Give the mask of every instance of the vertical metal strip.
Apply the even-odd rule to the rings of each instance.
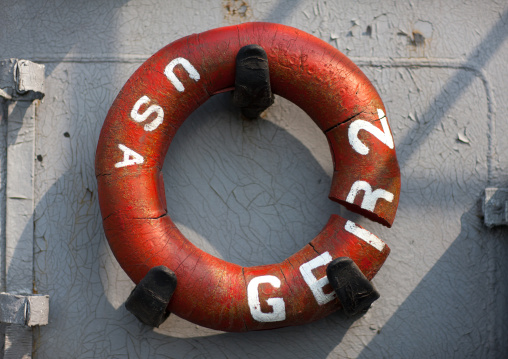
[[[5,279],[5,223],[6,219],[5,210],[6,198],[5,200],[6,184],[6,162],[7,153],[6,155],[7,142],[6,138],[7,128],[7,101],[0,97],[0,288],[2,292],[6,292]],[[3,323],[0,323],[0,348],[5,348],[5,333],[7,325]],[[0,356],[3,354],[1,349],[0,351]]]
[[[34,174],[35,128],[35,106],[33,102],[17,101],[9,104],[8,111],[7,146],[6,211],[6,291],[13,294],[31,294],[33,289],[33,226],[34,194],[33,179]]]
[[[35,103],[31,101],[17,101],[8,103],[7,146],[6,211],[6,228],[5,232],[6,244],[5,260],[6,292],[14,294],[31,294],[33,290],[33,248],[34,174],[35,126]],[[6,328],[4,358],[31,358],[32,350],[32,333],[31,328],[15,325],[11,325]]]
[[[0,97],[0,255],[0,289],[2,292],[6,292],[5,263],[5,249],[6,245],[5,240],[6,204],[6,182],[7,160],[7,122],[8,102]]]

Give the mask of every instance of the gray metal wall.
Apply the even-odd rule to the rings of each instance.
[[[484,227],[479,203],[483,189],[489,186],[508,187],[508,40],[508,6],[505,1],[437,1],[405,2],[368,0],[364,1],[161,1],[154,0],[110,1],[4,1],[0,2],[0,59],[20,58],[46,64],[46,96],[36,109],[35,153],[34,286],[39,293],[50,295],[50,323],[33,331],[34,358],[290,358],[500,358],[508,353],[508,229]],[[324,135],[300,109],[280,97],[259,122],[242,121],[227,94],[217,96],[196,111],[179,132],[167,155],[164,174],[169,213],[183,233],[203,250],[243,266],[279,262],[303,246],[320,231],[332,212],[354,219],[387,242],[393,251],[374,281],[382,296],[364,317],[349,319],[339,312],[309,325],[262,332],[230,334],[202,328],[173,316],[155,331],[139,323],[122,305],[133,286],[111,254],[102,230],[94,171],[94,155],[100,129],[113,99],[134,70],[149,56],[168,43],[189,34],[247,21],[270,21],[298,27],[334,45],[356,62],[376,86],[387,108],[402,172],[401,200],[393,228],[388,229],[352,215],[327,199],[333,165]],[[0,161],[5,162],[7,130],[3,123]],[[5,202],[5,175],[1,193]]]

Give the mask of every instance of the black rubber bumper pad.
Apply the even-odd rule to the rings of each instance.
[[[354,261],[348,257],[339,257],[331,262],[328,266],[326,272],[330,283],[343,307],[345,313],[349,316],[354,316],[361,313],[365,313],[370,307],[372,303],[380,297],[380,295],[369,280],[364,275]]]
[[[136,316],[141,322],[152,327],[159,327],[168,317],[170,313],[167,309],[170,300],[176,288],[177,280],[175,273],[163,265],[151,269],[147,274],[133,290],[129,296],[125,304],[126,309]]]

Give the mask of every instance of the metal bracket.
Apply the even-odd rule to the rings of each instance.
[[[236,106],[240,107],[243,115],[249,119],[257,119],[261,113],[274,103],[274,96],[271,90],[268,60],[266,52],[261,46],[253,44],[242,47],[239,51],[236,58],[235,89],[233,93],[233,101]]]
[[[49,295],[17,295],[6,293],[0,293],[0,323],[25,325],[30,327],[34,326],[47,325],[48,323],[49,311]]]
[[[343,307],[345,313],[349,316],[353,316],[358,314],[367,312],[373,302],[378,299],[380,295],[369,280],[364,275],[354,261],[348,257],[339,257],[331,262],[327,267],[326,273],[329,281]]]
[[[32,104],[26,102],[22,105],[6,103],[8,143],[12,139],[13,146],[8,146],[7,152],[6,209],[10,214],[6,221],[6,231],[5,235],[6,247],[5,260],[8,264],[6,272],[6,290],[20,294],[0,293],[0,323],[13,324],[18,326],[12,326],[6,334],[6,342],[12,342],[15,338],[20,339],[25,343],[32,343],[26,340],[30,332],[19,326],[25,326],[29,327],[48,324],[49,310],[49,295],[21,294],[31,291],[33,285],[31,275],[33,271],[33,234],[23,229],[33,227],[31,214],[33,213],[33,180],[34,110],[26,110],[33,108]],[[45,66],[27,60],[10,59],[0,61],[0,111],[4,101],[14,102],[19,101],[31,102],[44,97],[44,78]],[[30,180],[20,182],[16,175],[20,173],[25,174]]]
[[[486,188],[482,199],[482,209],[484,216],[484,223],[487,227],[491,228],[497,226],[508,225],[508,188],[498,188],[493,187],[489,188]]]
[[[31,101],[44,98],[44,84],[45,66],[40,64],[35,63],[28,60],[8,59],[9,60],[0,61],[0,98],[13,101]]]
[[[129,296],[125,304],[126,309],[136,316],[136,318],[145,324],[154,327],[159,327],[168,317],[170,313],[167,309],[170,300],[176,288],[177,280],[175,273],[166,267],[162,265],[157,267],[152,268],[133,290]]]

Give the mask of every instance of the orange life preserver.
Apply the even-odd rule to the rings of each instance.
[[[330,198],[344,205],[349,209],[387,226],[391,226],[398,206],[400,186],[400,173],[391,133],[380,97],[366,76],[341,52],[316,37],[294,28],[278,24],[264,23],[248,23],[236,26],[225,27],[186,37],[169,44],[146,61],[129,79],[110,108],[101,132],[96,155],[96,171],[100,205],[105,233],[114,254],[122,267],[134,282],[138,283],[152,267],[164,265],[176,273],[178,284],[168,307],[170,311],[183,318],[203,326],[224,331],[241,331],[267,329],[306,323],[321,318],[338,309],[340,305],[326,278],[326,265],[336,258],[346,256],[351,258],[369,280],[377,273],[389,253],[389,247],[374,235],[351,221],[333,215],[321,233],[302,249],[281,263],[251,267],[242,267],[214,257],[196,247],[180,233],[168,215],[161,169],[170,143],[179,127],[192,112],[214,94],[234,89],[236,53],[245,45],[257,44],[264,48],[268,57],[272,90],[302,108],[326,134],[332,153],[334,169]]]

